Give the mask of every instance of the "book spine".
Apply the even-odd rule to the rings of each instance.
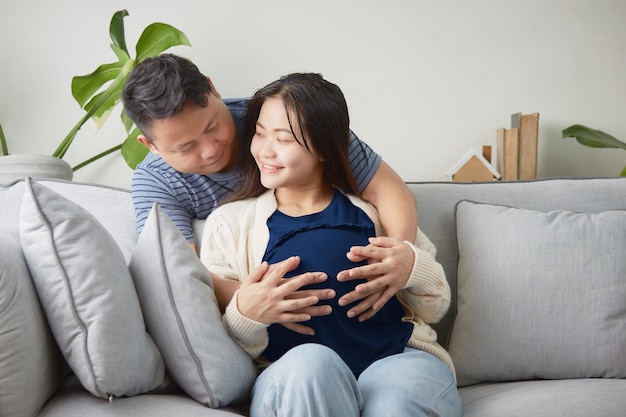
[[[497,153],[497,168],[501,175],[501,179],[504,181],[511,181],[519,179],[518,165],[519,151],[519,128],[514,128],[508,129],[502,128],[497,129],[497,139],[496,143]]]
[[[523,180],[536,179],[537,175],[538,132],[539,114],[537,113],[523,115],[519,113],[511,115],[511,127],[519,129],[519,179]]]

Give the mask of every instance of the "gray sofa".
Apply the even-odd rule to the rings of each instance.
[[[453,303],[447,316],[435,326],[440,340],[449,350],[455,363],[465,416],[602,416],[623,417],[626,413],[626,205],[626,178],[606,179],[551,179],[535,181],[462,184],[446,182],[409,184],[418,201],[420,227],[438,247],[438,255],[453,290]],[[132,263],[137,242],[130,192],[103,186],[51,180],[18,181],[0,189],[0,415],[4,417],[221,416],[246,415],[245,401],[212,410],[192,386],[179,383],[163,349],[157,349],[149,332],[145,331],[139,301],[125,264]],[[247,366],[208,376],[233,383],[241,375],[249,376]],[[70,281],[52,280],[54,274],[74,275]],[[242,394],[230,392],[219,397],[241,400]],[[111,290],[111,299],[99,297]],[[187,338],[179,345],[191,346]],[[154,258],[155,265],[167,260]],[[196,222],[199,231],[204,222]]]

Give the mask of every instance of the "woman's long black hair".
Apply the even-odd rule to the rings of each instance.
[[[259,170],[253,157],[250,152],[250,145],[256,130],[256,124],[263,104],[267,99],[276,97],[282,99],[292,132],[297,141],[309,151],[314,149],[324,161],[324,179],[343,192],[361,196],[353,175],[348,157],[350,138],[349,117],[348,110],[344,95],[338,86],[325,80],[319,73],[294,73],[282,77],[257,91],[251,99],[248,105],[245,130],[245,138],[242,151],[245,155],[242,164],[244,178],[242,186],[229,201],[258,196],[267,189],[261,184]],[[296,118],[300,131],[296,134],[292,117]],[[302,138],[302,144],[298,138]]]

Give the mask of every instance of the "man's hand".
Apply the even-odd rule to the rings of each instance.
[[[363,300],[347,312],[348,317],[358,317],[359,321],[365,321],[373,316],[401,289],[405,286],[412,271],[415,255],[411,247],[400,240],[387,237],[375,237],[369,239],[370,244],[366,246],[356,246],[351,248],[347,255],[352,262],[358,262],[367,259],[368,265],[358,267],[340,272],[337,277],[338,281],[347,281],[357,279],[367,279],[367,283],[357,285],[354,290],[340,298],[338,302],[341,307],[358,300]]]
[[[334,296],[334,290],[311,290],[299,291],[301,287],[314,283],[324,282],[327,278],[327,274],[316,272],[308,272],[285,280],[284,275],[297,267],[300,261],[299,257],[292,257],[271,266],[264,262],[245,278],[238,291],[237,302],[239,311],[245,316],[251,319],[265,324],[282,323],[293,323],[307,321],[314,315],[323,315],[330,314],[331,306],[315,306],[321,298],[325,298],[330,295]],[[301,325],[294,327],[309,334],[312,330]]]
[[[315,296],[320,300],[326,300],[335,298],[336,292],[331,289],[316,289],[314,290],[300,290],[294,293],[288,298],[295,298]],[[307,314],[310,316],[324,316],[329,315],[332,311],[332,307],[329,305],[313,305],[303,309],[299,312]],[[282,322],[281,325],[295,332],[306,335],[314,335],[315,333],[311,327],[295,322]]]

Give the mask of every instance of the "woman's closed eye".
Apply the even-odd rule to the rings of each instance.
[[[295,139],[291,136],[281,136],[283,137],[278,137],[276,138],[277,142],[282,143],[290,143],[295,142]]]

